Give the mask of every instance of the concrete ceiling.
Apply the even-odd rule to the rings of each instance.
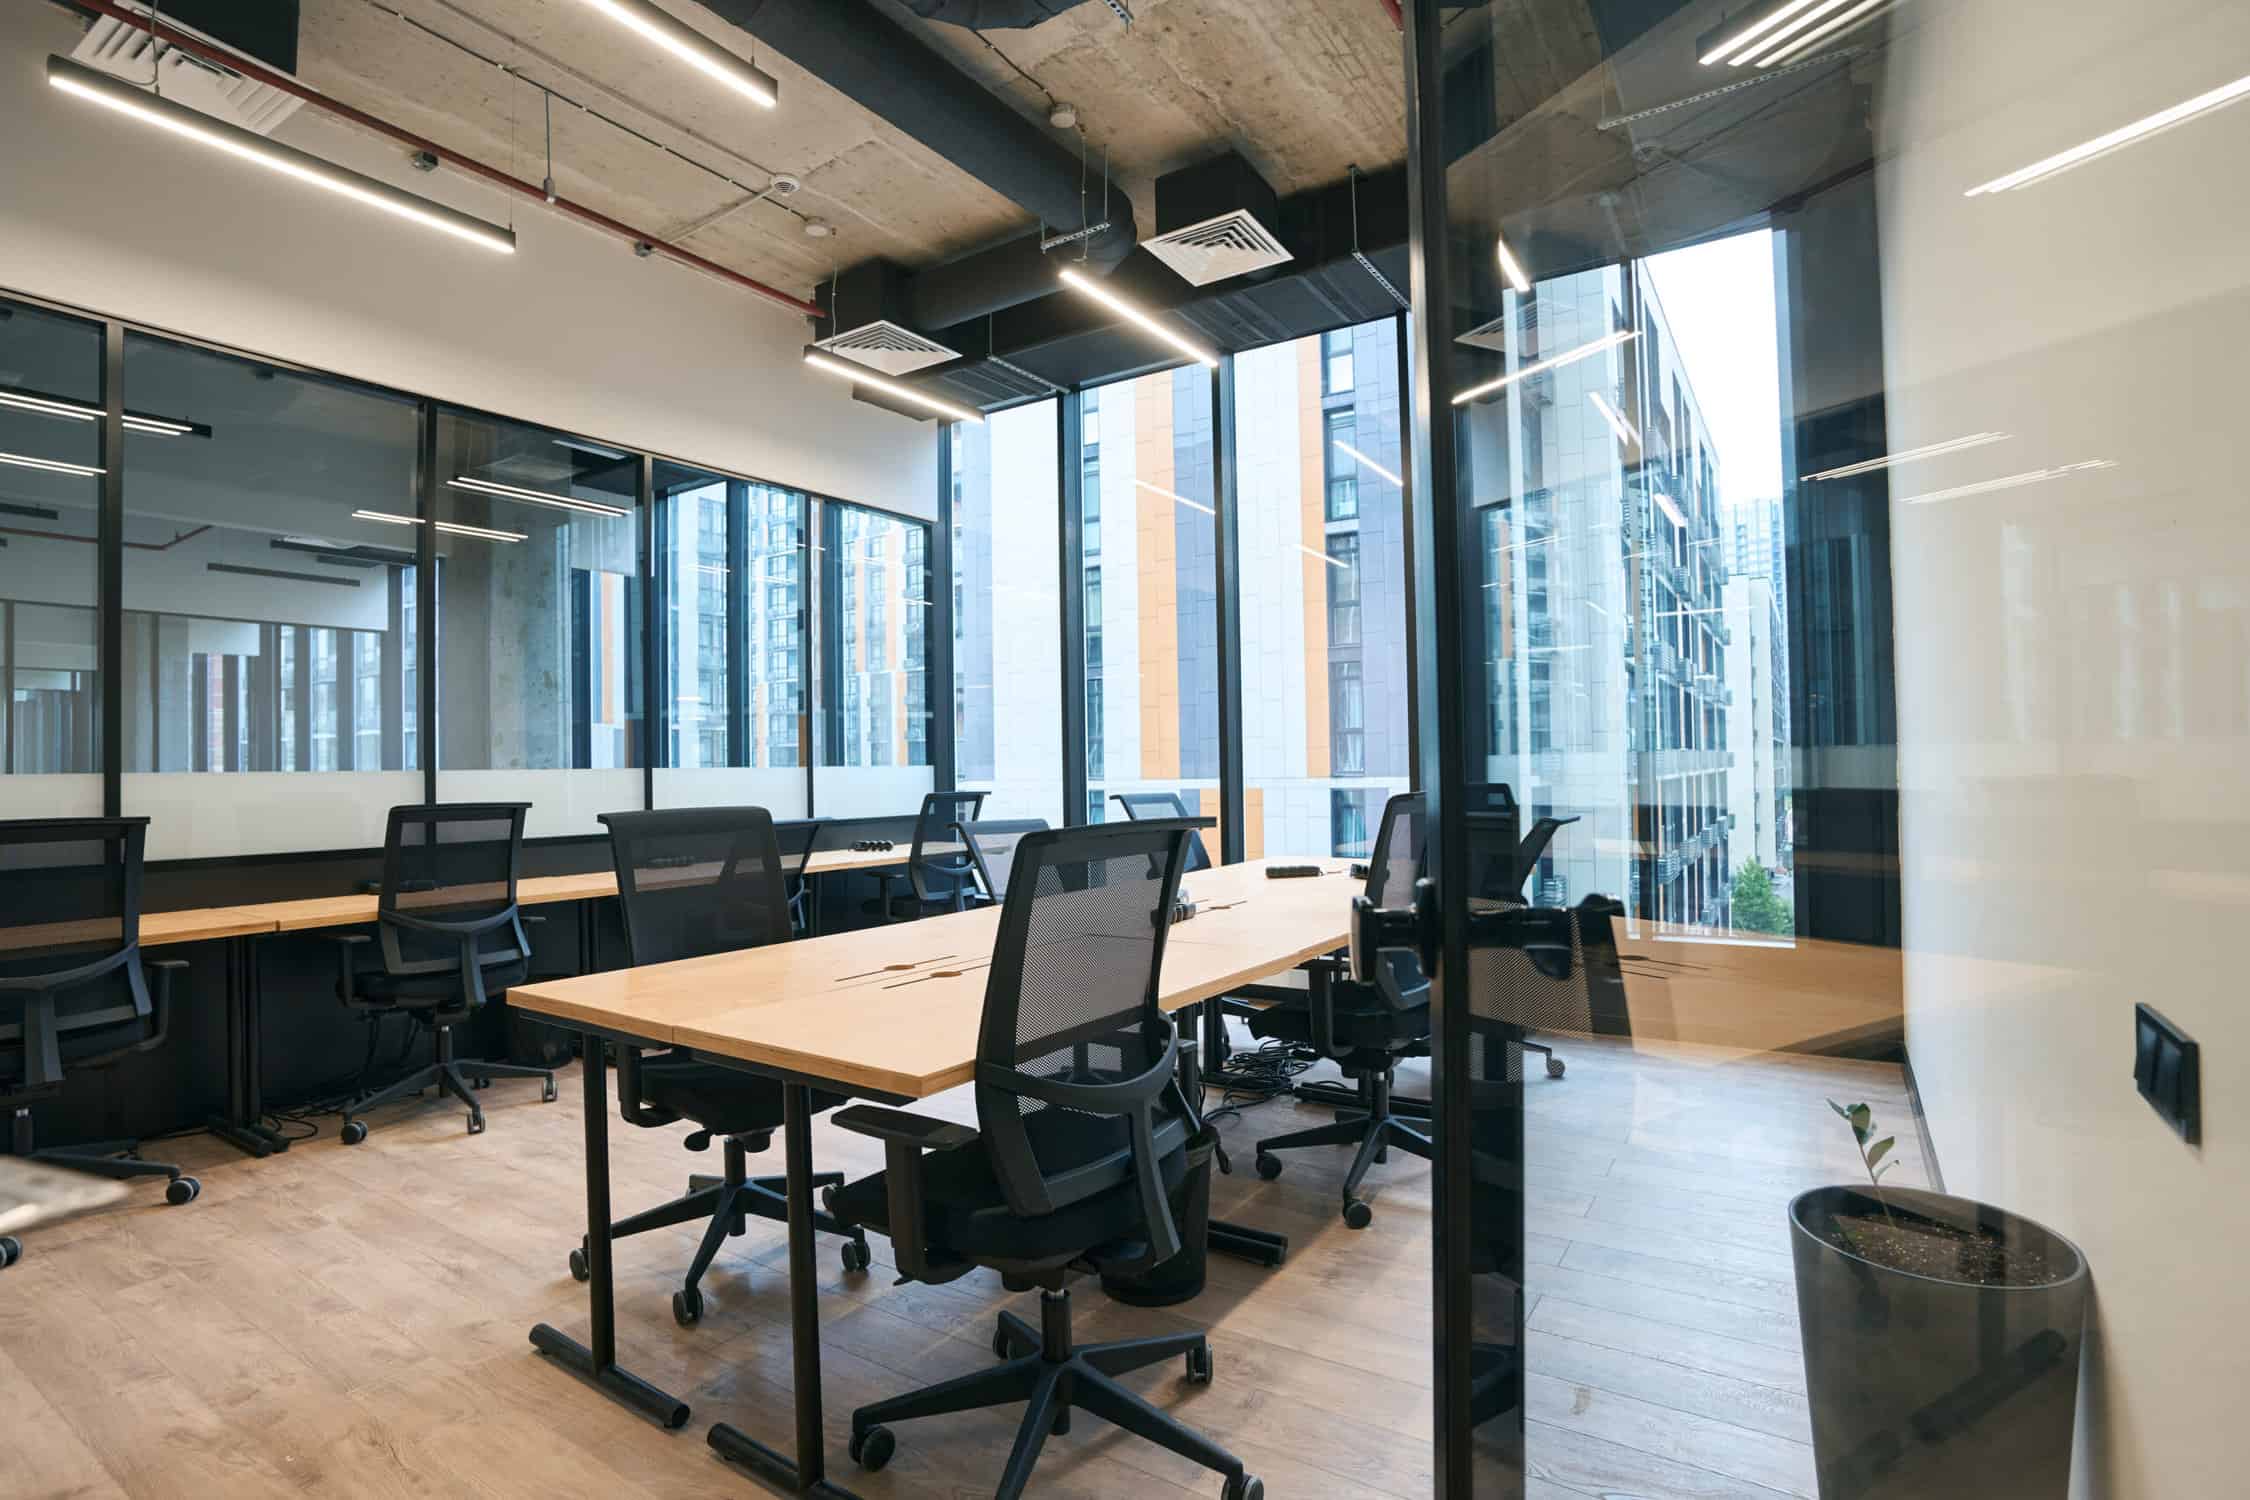
[[[782,107],[763,111],[643,43],[579,0],[303,0],[298,76],[323,92],[536,182],[546,170],[545,88],[553,90],[554,175],[559,192],[801,297],[834,270],[877,256],[918,267],[1030,229],[1024,211],[690,0],[663,0],[673,15],[747,54],[781,82]],[[877,2],[1041,128],[1056,98],[1075,104],[1097,184],[1104,150],[1142,225],[1152,224],[1155,176],[1236,146],[1284,193],[1341,180],[1353,163],[1372,171],[1404,159],[1403,42],[1377,0],[1135,0],[1133,28],[1096,2],[1027,30],[979,34],[917,19],[895,0]],[[755,200],[777,172],[799,177],[803,189],[785,200]],[[817,241],[802,233],[806,216],[829,220],[837,233]],[[1075,148],[1081,132],[1053,130],[1054,138]]]

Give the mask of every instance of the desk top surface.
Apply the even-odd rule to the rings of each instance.
[[[658,1043],[672,1043],[895,1097],[922,1098],[970,1080],[998,910],[984,909],[659,965],[514,987],[508,1001],[525,1010]],[[1351,896],[1363,888],[1342,860],[1328,859],[1319,878],[1266,880],[1263,860],[1197,872],[1184,882],[1200,913],[1168,935],[1160,1001],[1174,1010],[1240,987],[1342,946],[1346,938]]]

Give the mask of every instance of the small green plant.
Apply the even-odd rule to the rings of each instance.
[[[1871,1107],[1863,1102],[1848,1107],[1840,1105],[1831,1099],[1827,1101],[1831,1109],[1851,1126],[1859,1154],[1875,1191],[1874,1196],[1886,1219],[1897,1227],[1881,1191],[1882,1176],[1898,1164],[1886,1159],[1897,1143],[1894,1135],[1871,1141],[1876,1129]]]

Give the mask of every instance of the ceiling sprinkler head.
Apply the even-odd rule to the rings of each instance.
[[[1077,127],[1079,116],[1075,107],[1065,102],[1057,101],[1051,111],[1049,118],[1051,124],[1054,128],[1067,130]]]
[[[770,179],[768,191],[777,197],[787,197],[795,194],[802,186],[800,178],[790,174],[774,174]]]
[[[431,152],[426,150],[419,150],[411,153],[409,160],[415,170],[426,173],[436,170],[440,160]]]
[[[834,227],[826,220],[815,217],[804,220],[802,230],[805,236],[816,239],[826,239],[834,234]]]
[[[654,246],[650,241],[636,241],[633,247],[635,255],[642,258],[648,258],[654,254]]]

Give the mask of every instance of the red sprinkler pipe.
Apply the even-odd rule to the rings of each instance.
[[[549,199],[543,187],[516,177],[330,97],[255,62],[166,27],[160,35],[163,43],[301,100],[332,115],[389,138],[483,180],[659,254],[733,284],[804,317],[817,319],[822,313],[817,306],[568,198]],[[96,13],[157,36],[157,28],[148,17],[101,0],[67,0],[75,8]]]

